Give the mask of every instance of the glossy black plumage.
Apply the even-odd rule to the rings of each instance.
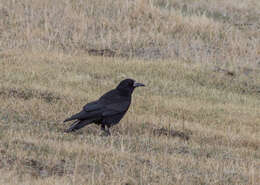
[[[63,122],[65,122],[73,120],[77,120],[70,126],[71,127],[65,131],[67,132],[71,132],[79,129],[87,125],[94,123],[100,125],[102,130],[109,134],[110,134],[109,129],[111,126],[117,124],[123,117],[127,111],[131,103],[131,99],[133,91],[136,87],[143,86],[145,84],[137,83],[131,79],[126,79],[121,81],[119,85],[114,89],[106,93],[97,100],[86,104],[80,112],[68,118]]]

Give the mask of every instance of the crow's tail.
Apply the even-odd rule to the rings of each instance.
[[[87,111],[86,113],[83,109],[81,112],[75,114],[68,118],[63,121],[65,122],[74,120],[78,119],[79,121],[80,119],[88,117],[87,114],[88,116]]]
[[[70,133],[68,132],[73,132],[83,127],[92,123],[94,121],[92,120],[84,120],[82,121],[78,120],[76,121],[70,126],[71,127],[64,132]]]
[[[73,119],[70,118],[68,118],[63,121],[64,122],[71,121]]]
[[[77,116],[79,115],[77,114],[74,115],[64,120],[64,122],[71,121],[79,118]]]

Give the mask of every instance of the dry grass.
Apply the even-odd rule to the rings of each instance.
[[[213,72],[210,66],[205,66],[169,61],[153,62],[137,60],[127,60],[116,58],[90,57],[86,55],[74,56],[54,52],[42,53],[21,52],[17,51],[11,55],[1,54],[0,72],[1,80],[0,95],[1,99],[0,136],[0,158],[1,184],[177,184],[257,184],[259,177],[260,154],[259,145],[260,100],[255,88],[259,81],[260,77],[258,72],[252,72],[249,77],[242,73],[237,73],[233,76],[220,72]],[[147,84],[146,88],[136,90],[131,108],[121,123],[113,128],[111,137],[101,137],[99,130],[95,125],[89,126],[74,134],[64,134],[63,130],[69,126],[62,123],[63,119],[77,111],[87,102],[98,98],[101,94],[115,86],[124,77],[132,77]]]
[[[43,185],[76,184],[203,184],[259,184],[260,158],[260,70],[259,65],[260,51],[259,28],[260,5],[258,0],[227,0],[223,1],[191,0],[108,0],[104,1],[98,0],[75,1],[71,0],[38,0],[8,1],[0,0],[0,175],[0,184],[10,185],[21,184]],[[61,123],[65,118],[81,109],[84,104],[97,98],[126,77],[131,77],[148,85],[135,91],[131,107],[125,118],[111,130],[112,137],[101,137],[99,128],[94,125],[89,126],[72,135],[63,133],[69,125]],[[119,57],[103,57],[89,56],[87,52],[94,55],[117,56]]]
[[[93,49],[109,49],[120,56],[136,56],[150,59],[159,58],[176,58],[181,60],[193,62],[214,63],[218,65],[229,65],[232,63],[254,67],[259,64],[260,52],[260,5],[259,0],[196,0],[105,0],[87,0],[83,1],[63,0],[25,0],[21,1],[17,0],[8,1],[4,0],[0,0],[0,36],[1,40],[0,45],[0,49],[27,48],[40,51],[45,50],[59,50],[72,53],[84,52]]]

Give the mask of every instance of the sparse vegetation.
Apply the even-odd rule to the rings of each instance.
[[[140,0],[74,1],[70,0],[22,1],[8,1],[0,0],[0,160],[0,184],[31,184],[36,185],[45,184],[199,184],[258,184],[260,167],[260,68],[259,15],[260,5],[258,0],[242,1],[227,0],[223,1]],[[65,118],[79,110],[85,103],[97,98],[127,76],[147,84],[146,88],[136,90],[131,107],[125,118],[112,129],[112,136],[108,138],[100,137],[99,127],[92,125],[74,134],[64,134],[67,125],[61,123]],[[91,54],[104,56],[89,56]]]

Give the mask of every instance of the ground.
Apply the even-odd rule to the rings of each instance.
[[[260,180],[260,111],[259,18],[259,0],[244,1],[240,0],[212,1],[201,0],[197,1],[129,1],[111,0],[105,1],[16,1],[0,1],[0,31],[1,44],[0,58],[0,184],[11,185],[30,184],[34,185],[87,184],[224,184],[258,184]],[[69,123],[63,123],[64,119],[77,112],[88,102],[95,100],[107,91],[115,87],[122,79],[131,77],[147,87],[135,89],[130,109],[120,123],[112,128],[110,137],[101,136],[100,128],[95,125],[90,125],[74,133],[67,134],[63,131],[69,127]]]

